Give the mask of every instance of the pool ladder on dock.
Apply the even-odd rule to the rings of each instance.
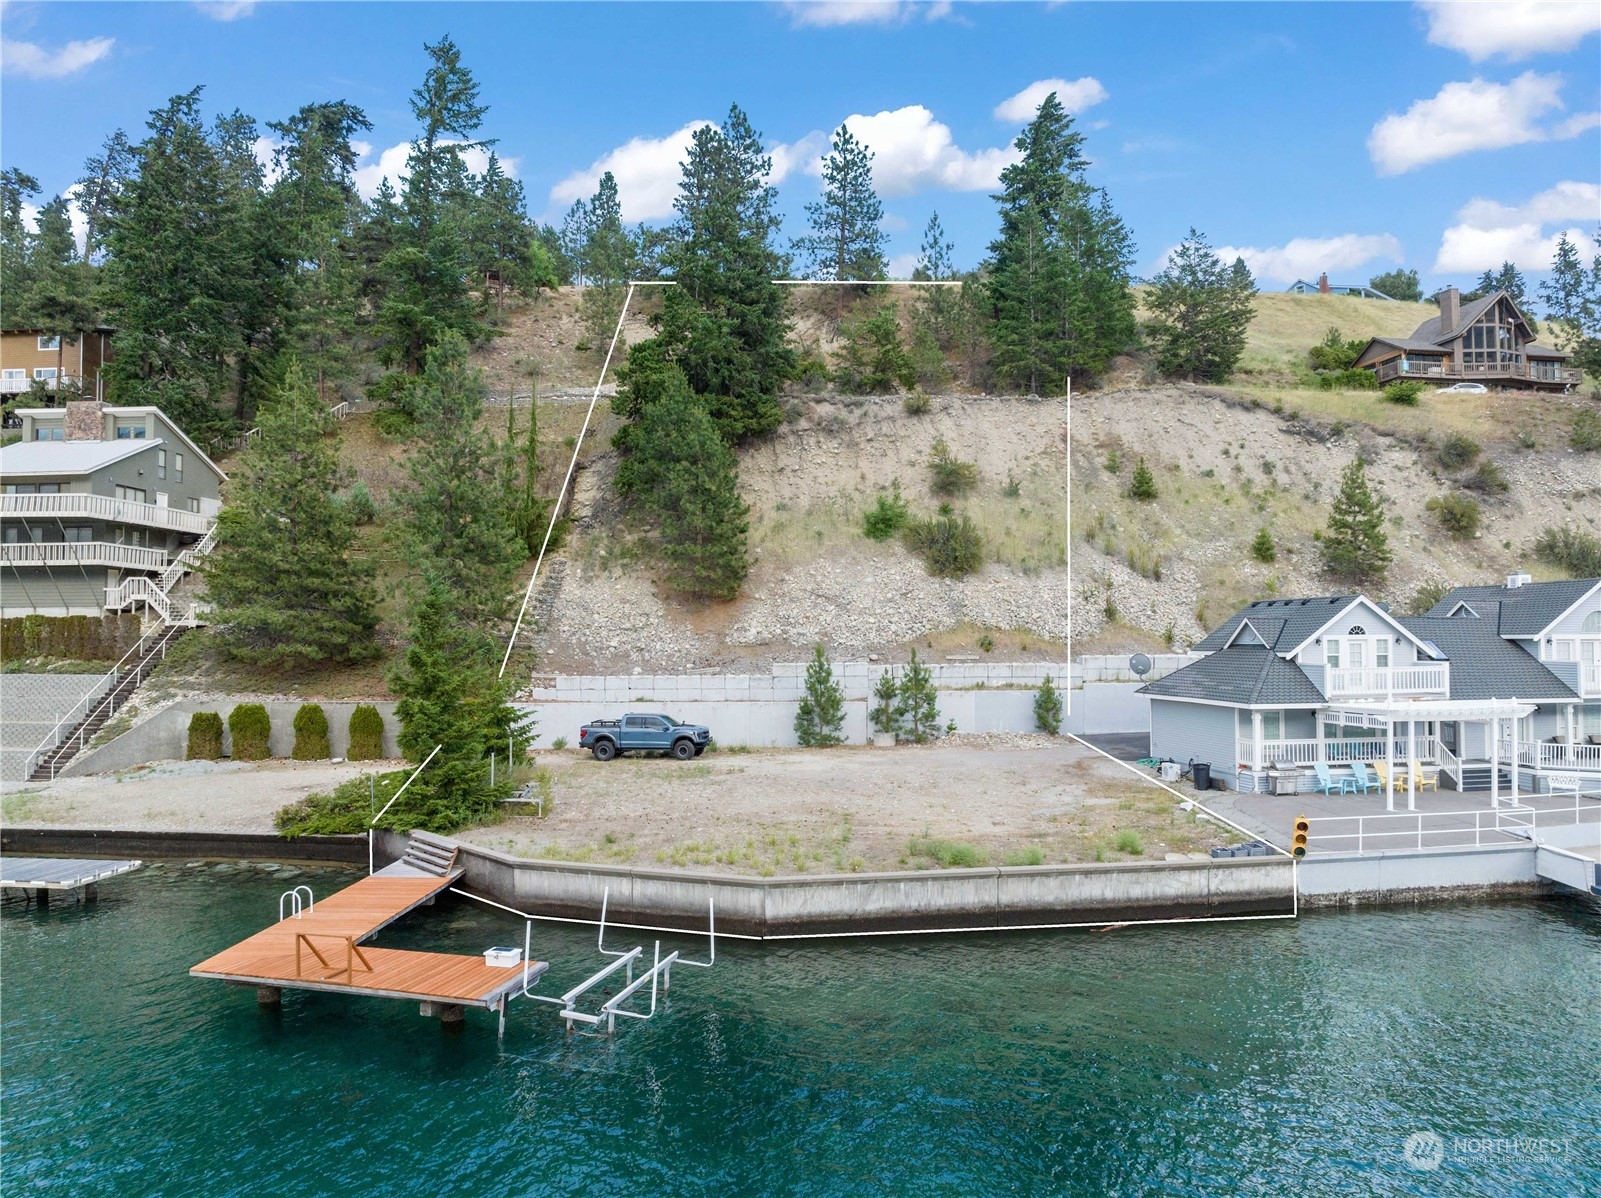
[[[279,922],[286,920],[286,909],[293,918],[301,918],[304,911],[314,911],[315,901],[312,889],[307,885],[301,884],[282,894],[279,901]],[[302,903],[301,891],[306,897]]]
[[[647,1021],[657,1013],[658,993],[665,995],[670,988],[671,969],[675,964],[698,968],[711,968],[715,963],[715,913],[713,900],[708,897],[709,960],[702,962],[682,957],[676,950],[662,957],[659,939],[655,943],[652,967],[635,978],[635,964],[643,959],[642,945],[626,950],[606,949],[604,942],[610,887],[604,891],[597,946],[602,955],[614,958],[610,963],[560,996],[539,995],[529,991],[529,966],[532,920],[525,921],[524,975],[522,997],[556,1005],[569,1033],[578,1022],[598,1028],[604,1023],[604,1035],[613,1035],[617,1017]],[[620,971],[625,973],[625,986],[594,1013],[579,1011],[576,1005],[583,996]],[[650,1003],[648,1011],[642,1012],[625,1009],[625,1005],[649,983]]]

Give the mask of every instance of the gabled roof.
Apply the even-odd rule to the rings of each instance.
[[[1511,589],[1496,585],[1459,587],[1450,592],[1425,615],[1432,617],[1450,616],[1465,603],[1486,623],[1493,624],[1500,637],[1537,637],[1601,585],[1601,579],[1592,578],[1527,584]]]
[[[1137,692],[1160,698],[1190,699],[1242,706],[1280,706],[1313,707],[1323,705],[1324,697],[1299,667],[1281,658],[1269,648],[1252,645],[1236,645],[1213,653],[1173,673],[1145,685]]]
[[[1442,316],[1431,317],[1416,328],[1408,340],[1439,346],[1456,338],[1506,294],[1503,290],[1498,290],[1478,299],[1464,302],[1459,307],[1457,324],[1449,329],[1442,328]]]
[[[1247,620],[1269,648],[1285,652],[1313,637],[1326,623],[1361,596],[1353,594],[1299,599],[1262,600],[1254,602],[1235,614],[1193,647],[1199,652],[1212,652],[1228,646],[1242,623]]]
[[[1432,616],[1402,618],[1402,622],[1415,634],[1435,642],[1450,661],[1450,699],[1457,700],[1512,698],[1533,700],[1578,698],[1577,694],[1540,661],[1498,634],[1491,619]]]
[[[158,438],[147,440],[46,441],[20,442],[0,449],[0,472],[8,481],[26,477],[85,475],[139,453],[162,445],[163,441]]]
[[[209,456],[204,450],[187,435],[165,411],[155,405],[119,405],[103,404],[102,412],[113,417],[124,416],[140,417],[153,415],[162,425],[166,435],[172,436],[197,460],[213,473],[219,481],[226,481],[228,476]],[[30,412],[36,423],[56,424],[65,422],[66,406],[56,408],[34,409]]]

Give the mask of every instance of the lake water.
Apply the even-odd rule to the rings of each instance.
[[[259,1012],[251,991],[188,978],[187,967],[275,919],[278,893],[306,881],[322,896],[360,875],[177,863],[106,883],[98,903],[39,912],[8,903],[0,927],[3,1193],[80,1195],[749,1194],[1317,1194],[1574,1195],[1601,1191],[1601,912],[1580,900],[1314,915],[1296,921],[1065,933],[757,945],[721,941],[715,970],[676,970],[670,1005],[652,1022],[625,1024],[613,1040],[564,1035],[552,1007],[514,1003],[503,1043],[490,1012],[468,1011],[465,1029],[447,1032],[407,1002],[286,993],[281,1013]],[[378,942],[465,952],[522,940],[519,920],[454,900],[410,916]],[[555,962],[542,989],[558,992],[599,967],[592,931],[536,924],[535,956]],[[1402,1151],[1412,1133],[1437,1134],[1443,1158],[1434,1169],[1414,1167]],[[703,957],[703,941],[669,945]],[[1434,1164],[1426,1136],[1412,1155]]]

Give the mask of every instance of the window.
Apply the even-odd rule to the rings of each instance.
[[[37,349],[41,352],[52,352],[60,350],[60,337],[41,335],[37,337]],[[36,373],[35,377],[39,377]]]
[[[1278,711],[1263,712],[1263,735],[1265,740],[1277,741],[1282,739],[1282,713]]]
[[[59,494],[61,490],[61,483],[42,483],[38,485],[38,493],[43,494]]]
[[[51,427],[35,426],[35,441],[64,441],[64,427]]]
[[[1388,668],[1390,661],[1389,653],[1390,641],[1388,637],[1377,637],[1375,641],[1375,666],[1382,668]]]
[[[144,425],[118,424],[116,428],[116,438],[121,439],[146,439],[146,429]]]
[[[33,377],[35,381],[47,381],[54,380],[57,375],[57,369],[53,367],[39,367],[33,369]]]
[[[156,464],[157,478],[164,480],[167,476],[167,454],[165,449],[158,449],[156,455]]]
[[[197,497],[192,497],[188,499],[188,510],[193,513],[200,514],[200,499]]]
[[[1359,625],[1348,628],[1347,635],[1352,636],[1366,636],[1365,629]]]
[[[0,371],[0,379],[7,381],[13,381],[26,380],[27,376],[27,369],[17,368],[6,368]]]
[[[115,488],[115,498],[122,501],[141,503],[146,503],[146,494],[145,489],[118,485]]]
[[[1341,662],[1341,645],[1338,638],[1329,638],[1325,644],[1325,656],[1326,664],[1331,668],[1340,668]]]
[[[183,482],[183,456],[180,452],[174,455],[174,481],[179,482]]]
[[[1601,610],[1589,613],[1583,620],[1580,631],[1584,635],[1601,635]]]
[[[87,543],[93,539],[93,529],[88,526],[68,526],[64,528],[65,540],[70,543]]]
[[[125,526],[117,526],[116,531],[116,543],[145,548],[148,544],[148,531],[142,528],[129,528]]]

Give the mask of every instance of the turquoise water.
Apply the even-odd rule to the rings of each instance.
[[[497,1044],[492,1013],[469,1011],[465,1030],[447,1033],[408,1003],[289,993],[280,1014],[259,1013],[252,992],[187,978],[188,966],[272,920],[288,871],[176,863],[106,884],[98,904],[39,912],[8,905],[0,924],[1,1188],[6,1195],[683,1194],[1348,1194],[1571,1195],[1601,1191],[1601,914],[1578,901],[1316,915],[1297,921],[1079,933],[760,946],[723,941],[714,971],[679,970],[668,1010],[651,1022],[625,1025],[613,1041],[564,1036],[551,1008],[514,1004],[505,1041]],[[522,940],[519,921],[456,901],[411,916],[380,943],[473,950]],[[598,967],[592,932],[536,924],[536,956],[555,961],[545,992],[568,986]],[[1406,1135],[1428,1129],[1445,1139],[1439,1170],[1414,1170],[1401,1155]],[[323,869],[294,876],[323,895],[357,876]],[[1534,1150],[1481,1139],[1556,1139]]]

